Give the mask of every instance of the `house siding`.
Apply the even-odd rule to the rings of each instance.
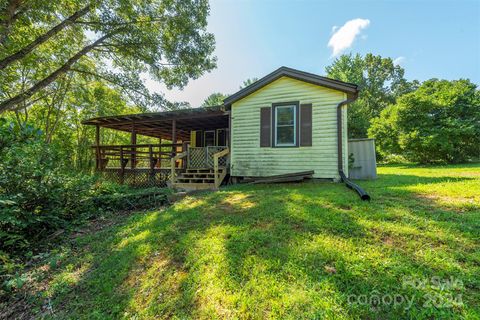
[[[232,144],[231,153],[231,176],[266,176],[312,170],[315,178],[326,178],[339,179],[337,164],[337,133],[336,110],[338,103],[346,99],[346,93],[322,87],[286,77],[282,77],[242,99],[232,104],[231,115]],[[304,147],[292,147],[282,148],[260,147],[260,108],[269,107],[274,103],[289,102],[312,103],[312,146]],[[345,173],[348,174],[348,163],[346,121],[347,111],[346,106],[342,108],[343,121],[343,158]]]

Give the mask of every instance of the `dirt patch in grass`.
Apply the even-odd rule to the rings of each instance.
[[[182,286],[188,276],[188,274],[180,263],[174,261],[160,252],[155,252],[148,260],[144,262],[134,270],[132,270],[123,285],[123,289],[129,291],[135,291],[127,309],[124,314],[127,317],[135,315],[137,316],[142,315],[146,316],[150,313],[155,314],[155,306],[158,304],[163,304],[164,308],[161,314],[167,318],[173,316],[176,307],[183,298]]]
[[[459,213],[472,212],[470,211],[480,210],[480,202],[473,196],[464,197],[454,196],[450,196],[434,194],[419,194],[415,196],[421,200],[441,208],[444,210]]]
[[[256,207],[256,198],[252,195],[241,193],[234,193],[231,195],[226,197],[215,206],[226,213],[240,213],[252,208]]]
[[[393,238],[389,236],[383,236],[381,240],[385,245],[390,246],[390,247],[394,245],[395,242]]]

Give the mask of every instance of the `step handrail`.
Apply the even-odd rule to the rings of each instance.
[[[171,183],[174,184],[176,179],[175,172],[175,165],[177,160],[185,158],[188,154],[188,152],[186,151],[176,155],[176,156],[171,158]]]
[[[219,188],[219,187],[226,175],[226,169],[222,171],[221,176],[221,178],[219,174],[219,169],[218,162],[219,158],[225,156],[229,154],[229,149],[227,146],[227,148],[221,151],[216,153],[213,155],[214,165],[214,176],[215,188]]]

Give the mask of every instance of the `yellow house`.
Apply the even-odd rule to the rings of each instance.
[[[105,173],[121,182],[149,185],[164,185],[170,181],[173,186],[187,188],[218,188],[222,181],[238,181],[246,178],[271,177],[309,171],[314,178],[330,179],[348,182],[347,104],[354,101],[358,95],[357,85],[348,83],[285,67],[281,67],[224,100],[224,104],[220,106],[151,113],[102,117],[87,120],[82,123],[96,126],[97,132],[95,145],[97,170]],[[106,128],[131,132],[131,144],[120,146],[101,146],[100,128]],[[140,145],[135,142],[138,134],[159,138],[159,144]]]
[[[313,170],[315,178],[340,179],[338,167],[338,146],[342,147],[342,164],[344,172],[348,176],[347,137],[347,109],[345,101],[356,98],[358,86],[283,67],[246,88],[226,99],[225,104],[231,108],[231,129],[232,133],[231,144],[231,175],[236,176],[268,176],[302,171]],[[338,143],[337,111],[340,107],[341,113],[341,144]]]

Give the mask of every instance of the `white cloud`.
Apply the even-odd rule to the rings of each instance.
[[[360,34],[361,30],[365,28],[370,24],[370,20],[358,18],[347,21],[340,29],[334,28],[335,32],[330,39],[327,46],[332,48],[332,56],[336,56],[342,52],[350,47],[353,43],[356,37]]]
[[[402,56],[400,56],[398,57],[393,60],[393,64],[396,65],[401,65],[405,62],[406,58]]]

